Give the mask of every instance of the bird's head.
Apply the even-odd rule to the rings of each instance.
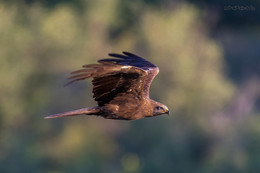
[[[167,106],[160,103],[156,102],[156,104],[154,104],[153,109],[153,116],[155,116],[163,114],[168,114],[169,116],[169,110]]]

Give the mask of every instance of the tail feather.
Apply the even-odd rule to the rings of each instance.
[[[44,117],[45,119],[56,118],[71,116],[84,115],[84,114],[89,115],[97,115],[100,111],[101,110],[97,107],[87,107],[89,108],[84,108],[72,111],[64,112],[65,113],[60,113]]]

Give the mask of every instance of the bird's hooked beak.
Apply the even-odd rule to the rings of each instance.
[[[170,112],[168,108],[165,110],[165,115],[166,113],[169,117]]]
[[[164,108],[164,112],[163,113],[168,115],[169,117],[170,112],[167,106],[163,105],[165,106],[162,108]]]

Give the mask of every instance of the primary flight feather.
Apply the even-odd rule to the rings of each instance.
[[[123,54],[116,54],[112,53],[108,55],[114,58],[103,59],[99,60],[99,64],[95,64],[83,65],[82,69],[72,72],[69,78],[71,81],[65,85],[68,85],[77,81],[89,78],[93,78],[92,82],[93,86],[93,91],[95,102],[96,100],[99,106],[93,107],[89,107],[67,112],[52,115],[45,117],[46,119],[70,116],[83,115],[94,115],[101,116],[107,119],[135,120],[147,117],[151,117],[163,114],[169,114],[168,107],[149,98],[149,89],[152,81],[159,71],[158,67],[150,62],[138,56],[128,52],[123,52]]]

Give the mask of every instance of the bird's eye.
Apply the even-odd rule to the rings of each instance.
[[[157,106],[156,109],[159,110],[162,108],[159,106]]]

